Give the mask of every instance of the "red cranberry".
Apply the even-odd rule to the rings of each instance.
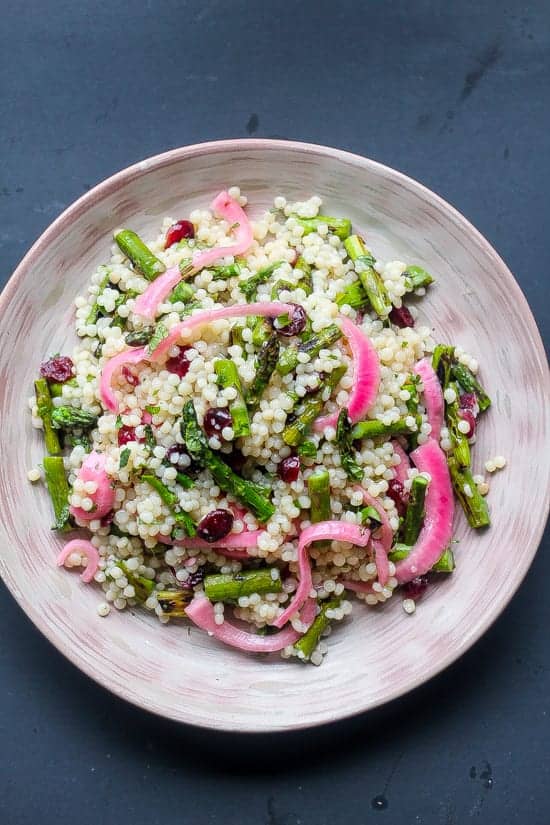
[[[172,357],[168,359],[165,366],[168,371],[178,375],[181,379],[185,376],[189,370],[190,364],[186,354],[189,347],[180,347],[180,350],[177,356]]]
[[[223,459],[236,474],[241,474],[245,464],[246,460],[245,456],[237,449],[234,446],[232,450],[229,454],[223,453],[222,455]]]
[[[422,596],[428,587],[429,580],[427,576],[423,575],[415,578],[403,585],[403,594],[406,598],[410,598],[416,600]]]
[[[208,542],[214,542],[223,538],[230,532],[233,525],[234,519],[233,513],[224,509],[215,509],[207,514],[199,523],[197,527],[197,536],[202,539]]]
[[[414,319],[409,309],[404,304],[400,307],[394,307],[389,314],[389,318],[392,323],[401,328],[410,327],[414,327]]]
[[[469,410],[476,416],[479,410],[477,398],[474,393],[463,393],[459,398],[459,407],[464,410]]]
[[[299,456],[291,455],[281,461],[277,466],[277,471],[279,476],[284,482],[289,483],[296,481],[300,472],[300,461],[298,457]]]
[[[120,447],[128,443],[133,441],[137,441],[141,444],[144,440],[144,438],[137,438],[135,428],[130,426],[123,425],[118,431],[118,443]]]
[[[225,427],[232,427],[232,419],[230,414],[226,408],[212,408],[209,408],[204,417],[203,426],[208,437],[219,436]]]
[[[182,219],[170,226],[166,234],[165,245],[165,249],[166,249],[183,239],[190,238],[194,238],[195,232],[193,224],[188,220]]]
[[[127,365],[123,365],[121,371],[122,375],[127,383],[131,386],[136,387],[140,382],[139,377],[132,372]]]
[[[72,359],[66,356],[56,356],[41,364],[40,369],[40,373],[42,377],[50,381],[62,383],[74,377],[74,365]]]
[[[476,419],[473,412],[469,409],[464,409],[460,408],[458,411],[458,416],[463,420],[467,422],[469,426],[469,431],[465,434],[467,438],[472,438],[475,432],[476,424]]]
[[[110,510],[106,515],[102,517],[101,522],[101,527],[105,527],[110,526],[114,519],[115,512],[114,510]]]
[[[283,326],[278,326],[278,319],[275,319],[273,326],[279,334],[287,337],[291,337],[297,335],[303,331],[306,325],[307,319],[306,313],[302,306],[297,304],[289,304],[292,308],[292,314],[288,323]]]
[[[166,457],[172,466],[173,466],[180,472],[186,472],[189,468],[189,462],[182,462],[182,458],[187,455],[187,453],[184,446],[176,444],[166,450]]]
[[[387,495],[394,501],[397,511],[400,516],[404,515],[406,508],[407,498],[407,494],[402,483],[396,479],[393,479],[388,482],[388,488]]]

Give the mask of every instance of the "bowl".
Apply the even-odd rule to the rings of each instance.
[[[449,204],[414,180],[371,160],[327,147],[271,140],[233,140],[180,148],[133,165],[95,187],[70,207],[45,231],[20,264],[1,297],[0,412],[1,421],[0,506],[1,573],[8,587],[38,629],[81,670],[121,698],[165,717],[204,727],[240,731],[281,731],[326,723],[373,708],[420,685],[457,659],[480,637],[506,606],[524,577],[536,551],[547,516],[550,463],[548,449],[550,397],[547,364],[535,322],[514,277],[485,239]],[[33,431],[26,407],[39,363],[49,352],[70,350],[76,340],[72,328],[74,298],[80,293],[95,266],[109,257],[112,229],[123,224],[145,233],[167,215],[179,216],[208,203],[220,189],[237,183],[248,196],[251,214],[267,208],[279,192],[294,200],[320,193],[327,213],[350,217],[379,257],[416,262],[435,274],[438,281],[420,305],[420,312],[442,341],[458,343],[480,360],[483,380],[495,402],[481,424],[473,458],[477,469],[494,454],[505,454],[509,466],[491,480],[490,502],[493,526],[482,534],[469,530],[461,513],[456,516],[457,572],[429,590],[413,617],[405,615],[398,595],[377,611],[358,605],[350,620],[331,635],[329,652],[321,668],[275,658],[250,657],[225,647],[197,629],[179,625],[163,626],[144,611],[112,611],[107,619],[96,615],[101,591],[54,565],[62,542],[51,528],[50,504],[45,489],[29,484],[26,470],[42,461],[42,433]],[[529,518],[524,515],[528,495]]]

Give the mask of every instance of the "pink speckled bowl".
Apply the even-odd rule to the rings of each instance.
[[[65,656],[100,684],[138,706],[170,718],[206,727],[244,731],[284,730],[320,724],[364,711],[417,687],[459,657],[481,636],[513,596],[536,552],[547,515],[550,466],[548,448],[550,398],[547,365],[537,328],[521,291],[504,263],[478,232],[448,204],[416,182],[373,161],[325,147],[267,140],[236,140],[180,148],[132,166],[94,188],[61,215],[27,253],[1,297],[0,414],[1,419],[0,506],[1,569],[4,580],[32,621]],[[493,527],[480,535],[469,530],[461,513],[456,517],[457,571],[430,591],[413,617],[405,616],[398,596],[380,610],[369,610],[358,604],[350,620],[331,635],[329,653],[321,668],[238,654],[191,627],[163,626],[143,611],[112,612],[106,620],[96,614],[100,590],[82,584],[77,573],[58,569],[54,561],[63,541],[50,530],[51,514],[46,491],[28,483],[25,472],[43,456],[42,435],[32,430],[26,407],[37,367],[44,354],[72,347],[73,298],[82,290],[94,266],[108,258],[112,229],[127,224],[138,231],[157,226],[164,214],[179,216],[208,203],[217,190],[237,183],[248,196],[252,213],[267,207],[278,192],[297,200],[318,192],[328,213],[349,216],[381,258],[391,257],[422,264],[438,278],[420,310],[441,339],[459,343],[481,360],[483,379],[495,403],[482,422],[474,454],[475,468],[497,452],[507,456],[509,469],[492,479],[490,498]],[[529,518],[525,518],[525,495],[529,496]]]

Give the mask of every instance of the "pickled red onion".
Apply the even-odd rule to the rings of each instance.
[[[114,373],[124,365],[130,363],[135,364],[148,359],[147,352],[144,347],[128,349],[111,358],[104,366],[101,371],[99,386],[101,398],[102,402],[106,408],[115,413],[118,411],[118,404],[112,388],[112,381]]]
[[[431,437],[439,441],[443,422],[444,412],[444,401],[441,386],[438,378],[432,367],[430,359],[424,358],[415,365],[413,371],[422,379],[424,401],[429,424],[431,425]]]
[[[342,332],[347,339],[352,352],[353,362],[353,386],[350,391],[347,407],[349,417],[353,424],[364,417],[376,398],[378,391],[380,379],[380,370],[377,352],[367,336],[360,328],[344,315],[340,315],[339,319]],[[329,426],[335,427],[338,419],[338,411],[329,415],[316,419],[314,426],[317,431],[322,431]]]
[[[136,314],[149,319],[154,319],[157,312],[158,305],[163,302],[181,279],[181,273],[178,265],[168,269],[161,275],[156,278],[135,300],[133,311]]]
[[[84,460],[77,477],[82,482],[93,482],[97,485],[95,492],[86,494],[92,501],[94,505],[93,510],[87,511],[80,507],[70,506],[70,513],[81,521],[89,521],[102,518],[112,509],[115,501],[115,491],[105,470],[106,456],[93,450]]]
[[[296,642],[302,634],[290,626],[276,634],[268,636],[261,636],[244,631],[236,627],[226,620],[220,625],[216,624],[215,619],[214,607],[208,599],[202,595],[196,595],[191,602],[185,609],[186,616],[199,627],[226,644],[237,648],[243,651],[261,653],[276,652]],[[316,612],[316,603],[314,599],[308,599],[303,608],[300,618],[307,630],[314,620]]]
[[[391,442],[393,449],[395,455],[399,456],[401,462],[397,465],[394,465],[393,469],[395,473],[396,480],[403,484],[408,478],[408,471],[411,467],[409,457],[398,441],[394,439]]]
[[[370,531],[356,525],[339,521],[324,521],[313,525],[303,530],[299,537],[298,546],[298,556],[299,582],[298,587],[290,603],[283,612],[273,623],[278,628],[282,627],[304,604],[312,588],[312,577],[307,548],[314,540],[333,540],[347,542],[363,547],[367,545],[370,539]]]
[[[80,577],[83,582],[88,583],[92,580],[99,566],[99,553],[95,546],[89,541],[81,539],[74,539],[66,544],[57,557],[57,565],[61,567],[72,553],[79,553],[85,556],[87,561],[86,566]]]
[[[416,577],[427,573],[437,561],[451,540],[454,509],[453,493],[445,454],[434,439],[430,438],[427,442],[419,447],[410,455],[419,471],[429,473],[431,479],[426,496],[424,523],[417,541],[406,558],[397,563],[395,575],[401,585]]]
[[[377,512],[381,522],[381,526],[372,532],[372,544],[375,555],[375,563],[377,568],[378,580],[383,587],[387,584],[389,577],[389,563],[387,555],[391,547],[393,539],[393,532],[388,517],[384,508],[379,500],[371,496],[367,491],[360,487],[356,488],[362,492],[364,503],[374,508]]]

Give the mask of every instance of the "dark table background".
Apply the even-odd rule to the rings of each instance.
[[[29,0],[3,5],[0,51],[4,94],[0,134],[1,275],[5,280],[35,238],[67,205],[100,180],[135,161],[178,145],[219,138],[246,136],[293,138],[347,148],[403,170],[446,197],[482,231],[515,272],[544,334],[550,332],[549,293],[550,7],[547,2],[465,2],[326,0],[296,2],[152,0],[148,2]],[[231,737],[165,723],[122,703],[85,678],[42,638],[3,588],[1,602],[0,821],[6,825],[74,823],[276,825],[337,825],[369,822],[456,825],[467,822],[547,824],[550,820],[549,717],[550,611],[545,578],[548,534],[531,570],[510,607],[472,652],[430,684],[378,711],[326,728],[292,735]]]

